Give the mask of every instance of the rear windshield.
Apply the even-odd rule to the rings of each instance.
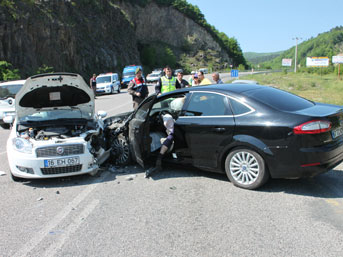
[[[276,109],[283,111],[296,111],[312,107],[314,103],[308,100],[290,93],[288,92],[277,89],[271,87],[267,87],[262,89],[250,91],[247,91],[245,94],[258,101],[268,105]]]

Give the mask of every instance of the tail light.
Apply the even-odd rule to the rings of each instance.
[[[319,120],[311,120],[313,121],[306,122],[295,127],[293,129],[294,134],[317,134],[325,132],[330,131],[331,127],[331,122],[327,121]]]

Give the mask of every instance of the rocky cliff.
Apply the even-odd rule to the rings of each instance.
[[[24,77],[35,74],[40,67],[50,66],[55,71],[77,72],[87,78],[93,73],[113,71],[121,73],[122,67],[129,64],[138,63],[144,63],[140,55],[146,46],[156,48],[157,58],[161,48],[167,46],[171,48],[179,65],[183,66],[183,62],[188,65],[194,66],[205,66],[210,62],[214,65],[221,65],[225,63],[230,63],[230,57],[220,47],[206,30],[172,7],[162,7],[152,2],[143,8],[137,5],[132,5],[124,1],[107,0],[13,0],[3,0],[0,4],[0,59],[12,63],[14,67],[19,69]]]

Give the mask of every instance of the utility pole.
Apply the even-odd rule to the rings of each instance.
[[[295,62],[294,71],[296,74],[297,70],[297,52],[298,44],[298,40],[301,40],[302,38],[301,38],[296,37],[292,39],[295,40],[296,40],[295,56]]]

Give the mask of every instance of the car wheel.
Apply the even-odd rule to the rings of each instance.
[[[118,93],[119,95],[120,91],[120,87],[118,86],[117,94]]]
[[[126,165],[130,163],[131,159],[130,150],[128,142],[124,135],[120,134],[117,138],[113,139],[113,141],[111,143],[111,156],[110,158],[111,162],[116,164],[117,165]]]
[[[17,182],[25,182],[26,180],[26,179],[15,176],[10,172],[10,174],[12,181]]]
[[[111,93],[109,94],[114,94],[114,89],[115,88],[111,87]]]
[[[265,166],[265,163],[262,157],[256,152],[252,150],[242,148],[244,149],[237,149],[229,153],[225,161],[225,170],[228,177],[231,182],[236,186],[246,189],[255,189],[261,186],[266,183],[269,177],[269,174]]]
[[[2,124],[0,124],[0,126],[4,129],[9,129],[10,128],[10,124],[6,123]]]

